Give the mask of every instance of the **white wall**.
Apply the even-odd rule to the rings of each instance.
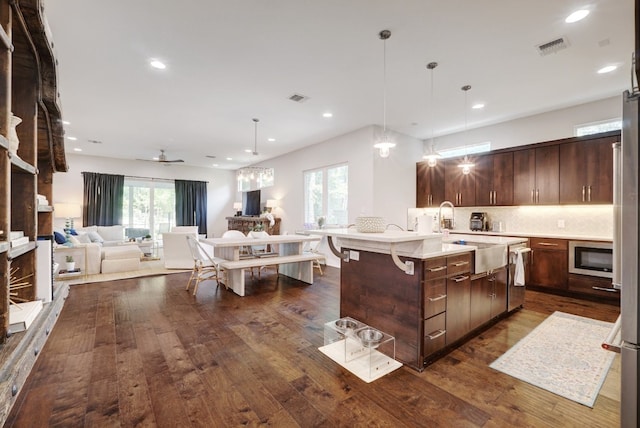
[[[466,133],[460,132],[435,138],[435,149],[458,147],[467,144],[475,144],[490,141],[492,150],[572,137],[574,136],[574,126],[622,117],[622,95],[575,106],[497,124],[474,129],[469,129]]]
[[[349,169],[349,192],[348,213],[349,223],[354,223],[357,216],[362,215],[384,216],[388,223],[406,223],[406,208],[415,205],[415,161],[421,156],[422,142],[406,135],[392,134],[397,144],[387,159],[381,159],[373,147],[375,137],[379,132],[379,126],[368,126],[363,128],[318,144],[263,162],[261,166],[275,168],[275,186],[261,189],[261,197],[263,202],[269,199],[279,199],[279,207],[274,211],[275,215],[282,218],[281,230],[291,233],[303,227],[304,220],[303,193],[303,171],[347,162]]]
[[[208,216],[207,225],[208,237],[219,236],[228,228],[225,217],[234,215],[232,205],[234,200],[236,187],[235,172],[223,170],[192,167],[174,164],[170,166],[149,162],[97,157],[67,153],[67,162],[69,166],[69,171],[65,173],[54,173],[53,178],[53,204],[55,209],[55,203],[74,203],[82,206],[83,184],[82,171],[130,176],[207,181]],[[64,222],[59,224],[60,220],[55,220],[55,226],[62,226]]]

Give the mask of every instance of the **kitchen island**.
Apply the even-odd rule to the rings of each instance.
[[[440,234],[420,234],[416,232],[388,231],[381,233],[361,233],[351,229],[322,229],[309,232],[327,236],[330,248],[341,260],[340,316],[353,318],[396,337],[396,358],[420,372],[426,364],[464,340],[472,330],[470,326],[471,302],[471,279],[473,272],[473,256],[476,246],[454,244],[452,237],[445,238]],[[507,312],[506,302],[499,314],[486,321],[483,325]],[[506,272],[501,285],[506,296]]]

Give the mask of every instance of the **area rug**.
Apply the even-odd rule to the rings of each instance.
[[[614,324],[560,312],[555,312],[504,354],[489,366],[494,369],[541,388],[589,407],[593,406],[615,356],[613,352],[602,349],[601,345]]]
[[[84,277],[76,277],[63,281],[70,285],[74,285],[91,283],[109,281],[159,275],[165,275],[177,273],[190,272],[192,269],[166,269],[164,266],[164,261],[160,259],[156,260],[146,261],[141,261],[140,265],[140,269],[133,271],[99,274],[91,274]]]

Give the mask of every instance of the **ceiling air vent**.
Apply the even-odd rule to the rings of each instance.
[[[537,49],[540,55],[543,56],[553,53],[557,52],[568,47],[569,43],[566,37],[561,37],[554,40],[538,45],[537,44]]]
[[[295,102],[301,103],[304,102],[309,99],[309,97],[299,94],[294,94],[290,96],[289,99]]]

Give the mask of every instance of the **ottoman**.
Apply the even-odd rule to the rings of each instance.
[[[102,254],[101,273],[109,273],[131,271],[140,269],[140,260],[143,255],[137,245],[118,245],[120,246],[103,247]]]

